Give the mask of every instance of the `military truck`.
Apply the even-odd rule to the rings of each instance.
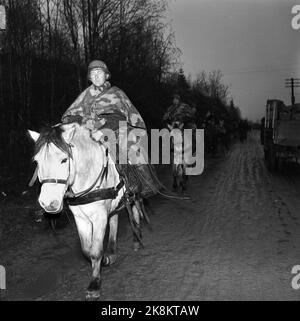
[[[274,99],[267,100],[264,123],[262,124],[261,141],[264,147],[264,156],[269,170],[272,171],[277,170],[283,159],[284,160],[293,160],[297,162],[300,155],[300,104],[297,104],[286,107],[282,100]]]

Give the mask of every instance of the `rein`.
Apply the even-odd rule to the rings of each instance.
[[[101,180],[99,184],[99,187],[102,183],[106,172],[107,172],[108,166],[108,161],[106,165],[103,169],[102,169],[96,179],[92,185],[85,190],[81,192],[76,193],[76,195],[72,190],[70,186],[69,188],[70,190],[65,194],[65,198],[77,198],[82,197],[89,193],[96,185],[99,179],[101,178]],[[61,180],[62,182],[65,180]],[[67,183],[63,183],[61,184],[65,184]],[[44,182],[43,180],[42,183]]]

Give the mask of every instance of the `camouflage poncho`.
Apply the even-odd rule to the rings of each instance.
[[[138,165],[146,163],[132,162],[133,158],[128,159],[126,164],[138,164],[134,166],[128,166],[118,162],[120,155],[124,155],[124,151],[132,149],[136,150],[140,145],[139,154],[146,162],[148,160],[147,153],[137,136],[135,141],[129,141],[122,146],[122,138],[133,128],[139,128],[140,137],[147,135],[145,124],[140,114],[123,91],[116,87],[111,87],[107,81],[101,88],[97,88],[93,85],[87,88],[75,101],[67,110],[62,117],[62,123],[68,123],[77,121],[91,130],[95,130],[100,129],[101,131],[105,128],[112,129],[116,135],[118,152],[114,160],[116,162],[117,168],[125,179],[125,186],[133,193],[141,193],[141,195],[147,197],[156,193],[159,188],[156,175],[149,171],[149,165]],[[126,121],[127,125],[127,130],[124,128],[119,128],[119,121]],[[107,147],[111,153],[111,146],[103,142]]]
[[[66,123],[78,120],[92,130],[104,127],[107,121],[107,115],[119,114],[121,118],[124,118],[130,126],[146,129],[145,123],[137,110],[123,91],[115,86],[111,87],[109,82],[106,82],[102,87],[98,88],[92,85],[82,92],[72,105],[67,110],[62,117],[62,122]]]
[[[92,131],[97,130],[110,129],[114,131],[116,140],[111,142],[110,143],[117,144],[118,151],[115,160],[118,163],[120,154],[124,155],[127,148],[127,156],[130,149],[133,148],[137,149],[139,145],[144,159],[147,159],[147,151],[143,148],[141,140],[137,136],[133,135],[135,137],[134,141],[127,141],[128,133],[134,128],[139,128],[139,137],[147,137],[146,126],[140,114],[123,91],[115,86],[111,87],[107,81],[100,89],[92,85],[85,90],[66,111],[62,117],[62,123],[68,123],[77,121]],[[119,121],[126,122],[127,126],[120,127]],[[110,144],[108,142],[104,144],[111,150]]]
[[[193,123],[195,120],[195,115],[196,111],[195,108],[190,107],[189,105],[184,103],[180,103],[179,105],[171,105],[163,117],[163,120],[168,123],[172,123],[174,121],[179,121],[185,123]]]

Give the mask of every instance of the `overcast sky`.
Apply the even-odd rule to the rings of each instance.
[[[182,52],[181,58],[185,72],[193,77],[202,70],[209,71],[216,69],[220,69],[224,75],[224,82],[229,85],[236,105],[240,107],[243,117],[254,120],[262,117],[267,98],[273,98],[282,99],[286,104],[290,104],[290,91],[284,87],[285,78],[300,78],[300,30],[293,30],[291,26],[292,15],[291,10],[294,5],[300,4],[300,0],[169,0],[170,16],[176,36],[176,43]],[[296,102],[300,102],[300,88],[295,90]]]

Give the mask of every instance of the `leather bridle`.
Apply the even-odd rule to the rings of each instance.
[[[100,178],[99,187],[100,187],[102,183],[105,176],[107,176],[108,166],[108,161],[107,159],[107,164],[102,168],[99,174],[93,184],[82,192],[74,193],[70,185],[69,186],[69,182],[71,171],[71,159],[73,159],[72,154],[72,147],[74,147],[75,146],[69,144],[70,151],[70,155],[68,159],[69,161],[69,172],[68,177],[67,179],[63,179],[49,178],[41,180],[40,182],[42,185],[48,183],[60,184],[65,185],[67,186],[67,190],[65,194],[65,198],[71,198],[73,199],[85,196],[86,195],[96,186],[98,182]],[[38,164],[37,166],[34,173],[32,178],[29,184],[30,188],[34,184],[38,176]],[[106,149],[106,157],[108,151]]]

